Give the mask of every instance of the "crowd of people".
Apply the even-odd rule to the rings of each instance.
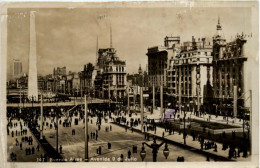
[[[13,138],[15,138],[16,146],[19,146],[21,151],[25,149],[25,155],[33,155],[37,152],[39,152],[39,144],[35,143],[32,136],[28,136],[28,128],[36,128],[40,131],[40,113],[39,108],[26,108],[26,113],[20,114],[18,109],[12,109],[12,112],[8,113],[8,117],[7,134]],[[121,110],[112,105],[110,109],[108,106],[103,104],[90,104],[88,108],[90,117],[87,121],[91,123],[95,122],[97,129],[94,131],[90,131],[88,137],[92,140],[98,141],[99,131],[101,130],[102,122],[103,120],[106,124],[109,119],[114,122],[125,125],[125,130],[127,133],[128,126],[133,133],[135,127],[139,126],[141,122],[136,113],[132,113],[128,114],[126,110]],[[85,122],[84,115],[84,110],[82,110],[80,106],[72,110],[68,110],[73,108],[69,106],[67,107],[45,107],[43,117],[44,117],[43,124],[44,127],[49,127],[49,129],[57,129],[58,124],[64,127],[72,127],[74,118],[74,125],[78,125],[79,121]],[[206,141],[203,136],[192,134],[193,141],[197,140],[200,145],[200,150],[208,150],[212,149],[216,152],[218,152],[217,143],[213,141],[208,140]],[[223,143],[223,147],[222,150],[225,150],[229,149],[229,153],[228,157],[229,159],[233,158],[240,157],[240,153],[243,152],[242,157],[247,157],[247,149],[242,147],[237,147],[231,144]],[[155,135],[157,130],[157,125],[153,118],[152,120],[146,119],[142,128],[146,140],[150,141],[150,134],[147,132],[154,131]],[[169,135],[174,135],[175,130],[170,124],[166,122],[165,124],[164,131],[161,136],[165,138],[167,131]],[[102,153],[102,146],[98,146],[96,150],[96,154],[101,155]],[[13,151],[10,155],[11,160],[17,160],[16,155]],[[180,130],[178,135],[183,134],[183,138],[186,138],[188,136],[186,132]],[[47,161],[47,154],[41,154],[41,160]],[[133,148],[132,153],[130,150],[125,154],[129,157],[137,149]],[[106,132],[112,131],[112,125],[105,127]],[[179,156],[176,160],[183,162],[185,157]],[[111,149],[113,147],[109,141],[107,144],[107,149]],[[59,119],[58,123],[54,122],[56,117],[63,118],[63,120]],[[29,147],[23,148],[23,143],[28,143]],[[76,130],[72,128],[72,135],[76,135]],[[232,138],[236,138],[236,133],[232,131]],[[60,153],[62,153],[62,143],[60,146]],[[96,121],[93,121],[93,117],[96,117]],[[221,136],[225,137],[225,133]],[[19,141],[17,137],[21,137]]]
[[[29,125],[29,121],[28,117],[27,120],[25,117],[29,116],[27,115],[21,115],[18,109],[12,109],[12,112],[7,114],[7,131],[8,141],[12,142],[13,140],[15,145],[16,146],[11,149],[9,157],[10,161],[17,161],[21,160],[23,156],[22,151],[25,151],[25,157],[29,155],[35,155],[35,154],[39,155],[40,149],[40,144],[36,142],[34,142],[34,138],[32,134],[30,134],[28,128],[30,124]],[[48,156],[45,153],[46,157]]]

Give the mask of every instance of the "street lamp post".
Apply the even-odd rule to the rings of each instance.
[[[130,114],[130,104],[129,91],[129,89],[131,88],[127,87],[127,96],[128,110],[128,114]]]
[[[142,143],[142,149],[140,153],[140,156],[142,160],[143,161],[146,155],[146,154],[145,150],[144,145],[146,145],[150,148],[152,149],[153,157],[153,162],[157,162],[157,155],[159,148],[166,142],[163,142],[159,144],[156,143],[156,139],[154,137],[153,141],[154,142],[150,145],[145,142]],[[165,150],[164,148],[163,153],[166,159],[167,159],[167,158],[169,155],[169,151],[167,143],[165,145]]]
[[[24,107],[24,100],[25,102],[24,90],[22,90],[22,95],[23,93],[22,97],[23,109]]]
[[[88,108],[87,105],[88,107],[87,101],[87,97],[85,94],[85,161],[88,162],[88,157],[89,159],[88,152],[88,115],[87,108]]]
[[[186,120],[185,122],[186,118],[187,108],[185,109],[184,109],[183,113],[184,111],[184,131],[183,135],[184,141],[184,145],[186,145],[186,130],[185,125],[186,127]],[[188,107],[188,105],[186,106]]]
[[[143,89],[144,88],[140,87],[140,106],[141,110],[140,108],[141,114],[141,131],[143,132],[144,131],[143,128],[144,120],[143,122],[144,118],[144,113],[143,98]]]
[[[43,96],[41,92],[41,122],[40,135],[40,139],[43,139]]]

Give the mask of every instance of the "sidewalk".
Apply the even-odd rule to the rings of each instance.
[[[214,122],[223,124],[227,124],[228,123],[230,125],[238,126],[242,127],[243,125],[243,120],[237,119],[236,118],[236,122],[234,118],[228,117],[228,121],[223,119],[224,116],[220,116],[216,117],[215,115],[205,114],[200,116],[202,117],[196,116],[191,112],[186,112],[186,118],[190,117],[192,119],[202,120],[203,121],[207,121],[208,118],[209,120],[209,116],[211,117],[210,122]],[[160,119],[160,110],[155,109],[153,114],[150,113],[152,112],[146,112],[145,114],[148,118],[153,119]],[[181,115],[180,116],[182,119],[184,116],[184,112],[180,112],[176,113]],[[231,122],[235,121],[234,122],[234,123]]]
[[[15,119],[13,119],[12,122],[13,124],[17,122],[18,126],[10,128],[10,134],[8,135],[7,136],[7,148],[8,146],[7,153],[7,160],[10,161],[11,161],[10,155],[12,152],[16,154],[17,156],[17,160],[14,162],[40,162],[41,155],[47,154],[35,137],[27,126],[24,126],[24,121],[22,120],[19,121]],[[20,131],[20,125],[19,125],[20,121],[23,126],[23,129],[27,129],[27,134],[21,136],[21,135],[16,136],[14,133],[14,137],[11,136],[11,131]],[[21,138],[26,136],[32,136],[33,141],[32,145],[29,145],[28,142],[23,142],[22,141]],[[30,155],[26,155],[25,149],[30,147],[31,148],[33,147],[33,145],[35,149],[35,153]],[[20,143],[22,142],[22,149],[20,149],[20,145],[16,146],[15,140],[17,137],[18,142]],[[38,152],[36,149],[36,148],[39,143],[40,147]]]
[[[153,131],[147,131],[152,135],[154,135],[163,139],[173,141],[178,143],[184,145],[184,143],[183,134],[179,135],[179,133],[175,132],[174,135],[168,135],[168,133],[164,132],[165,131],[163,128],[157,127],[156,133]],[[216,155],[221,157],[228,158],[228,155],[229,149],[225,150],[226,151],[222,150],[222,144],[220,143],[216,143],[217,145],[217,152],[214,152],[214,148],[206,150],[203,150],[203,151],[213,155]],[[186,140],[186,146],[188,146],[197,150],[200,150],[201,147],[199,142],[197,141],[193,141],[193,139],[191,136],[187,135]],[[247,161],[251,159],[251,158],[250,154],[247,158],[243,158],[241,152],[241,156],[238,158],[232,158],[232,160],[237,161]],[[150,116],[148,112],[147,118],[151,119],[155,119],[154,117],[158,117],[158,112],[157,114],[156,112],[151,115]],[[136,119],[140,118],[140,114],[136,114],[138,115],[133,115],[132,118]],[[141,125],[139,124],[138,126],[132,128],[138,129],[137,130],[141,131]],[[124,116],[130,124],[130,117],[128,115]],[[163,136],[162,138],[163,131],[165,135],[164,138]],[[205,142],[210,141],[207,139],[205,139]],[[124,124],[120,124],[120,125],[125,126]],[[113,117],[117,117],[119,116],[115,116]],[[155,118],[157,119],[159,118]]]

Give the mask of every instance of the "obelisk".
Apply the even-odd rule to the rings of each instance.
[[[39,101],[38,100],[38,90],[37,73],[37,65],[36,48],[36,39],[35,22],[35,11],[31,11],[30,14],[30,43],[29,60],[29,68],[28,85],[28,96],[29,100]]]

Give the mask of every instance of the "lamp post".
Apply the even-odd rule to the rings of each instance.
[[[22,95],[23,93],[22,97],[23,109],[24,107],[24,103],[25,99],[24,90],[22,90]]]
[[[187,110],[188,105],[187,104],[186,109],[184,109],[183,113],[184,111],[184,131],[183,135],[184,141],[184,145],[186,145],[186,131],[185,127],[186,125],[186,121],[185,123]]]
[[[41,92],[41,122],[40,135],[40,139],[43,139],[43,96]]]
[[[85,94],[85,161],[88,162],[88,114],[87,110],[88,106],[87,101],[87,97]]]
[[[75,105],[75,89],[73,93],[74,97],[74,107]]]
[[[166,142],[163,142],[159,144],[156,143],[156,139],[154,137],[153,141],[154,142],[150,145],[145,142],[142,143],[142,149],[140,153],[140,156],[142,160],[143,161],[146,155],[146,151],[145,150],[144,145],[146,145],[150,148],[152,149],[153,157],[153,162],[157,162],[157,155],[159,148]],[[163,153],[166,159],[167,159],[167,158],[169,155],[169,151],[167,143],[165,145],[165,150],[164,148]]]
[[[143,122],[144,118],[144,113],[143,98],[143,89],[144,88],[140,87],[140,106],[141,110],[140,108],[141,114],[141,131],[144,132],[143,128],[144,120]]]

